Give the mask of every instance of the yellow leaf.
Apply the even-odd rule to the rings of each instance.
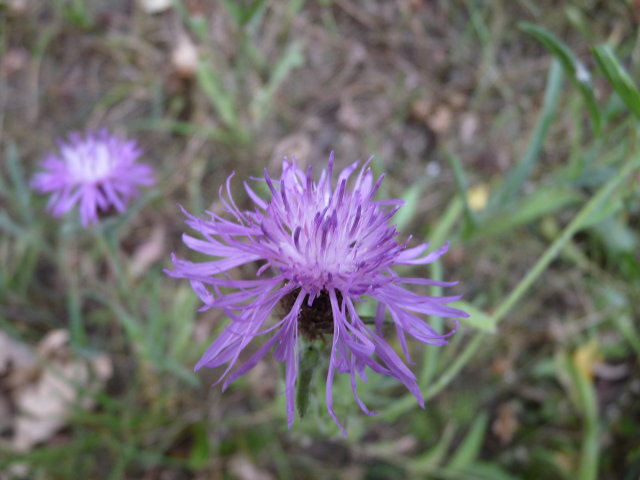
[[[593,376],[593,369],[594,365],[602,360],[602,354],[600,350],[598,341],[594,338],[589,341],[578,348],[573,354],[572,360],[576,368],[584,378],[591,380]]]
[[[467,199],[469,206],[472,210],[477,212],[482,210],[486,207],[489,195],[489,190],[487,186],[483,184],[481,184],[473,187],[468,190],[467,195]]]

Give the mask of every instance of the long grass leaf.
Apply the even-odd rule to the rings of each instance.
[[[554,118],[561,88],[562,80],[562,69],[558,61],[554,61],[549,71],[543,106],[527,149],[522,157],[508,175],[501,186],[491,198],[489,208],[493,209],[502,205],[509,204],[515,197],[529,177],[540,154],[550,126]]]
[[[469,430],[463,441],[459,444],[447,467],[451,469],[458,469],[466,467],[474,461],[478,457],[486,432],[489,418],[487,414],[483,413],[476,418]]]
[[[617,59],[610,46],[606,45],[601,45],[594,48],[593,52],[599,67],[611,84],[614,90],[636,117],[640,117],[640,93],[632,79]]]
[[[558,59],[563,68],[565,73],[578,89],[589,112],[594,128],[597,133],[601,132],[602,116],[595,95],[590,72],[582,62],[580,62],[567,45],[550,32],[542,27],[526,22],[519,23],[519,28],[533,37],[537,40]]]

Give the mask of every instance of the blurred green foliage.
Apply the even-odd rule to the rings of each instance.
[[[632,1],[608,8],[592,2],[478,2],[403,2],[385,7],[350,1],[304,2],[224,1],[207,15],[193,2],[174,1],[170,10],[153,17],[138,6],[70,1],[55,1],[24,18],[14,2],[1,3],[0,56],[12,59],[18,44],[28,54],[25,85],[10,82],[6,60],[0,91],[25,92],[25,104],[16,115],[3,94],[0,182],[0,329],[29,346],[55,327],[70,330],[73,354],[82,359],[106,351],[114,363],[114,376],[89,411],[75,404],[67,426],[54,440],[17,454],[0,441],[0,469],[16,475],[26,465],[28,478],[247,478],[247,467],[270,478],[631,479],[640,475],[637,392],[639,381],[640,331],[635,310],[640,284],[638,251],[640,214],[638,131],[640,96],[636,84],[639,47],[619,11],[632,15]],[[410,102],[424,93],[412,85],[414,70],[445,85],[457,83],[469,58],[477,61],[478,76],[465,101],[465,113],[479,112],[488,132],[505,130],[512,162],[488,175],[466,158],[472,147],[450,133],[437,132],[438,146],[423,161],[436,162],[444,172],[436,181],[423,168],[403,182],[400,172],[411,167],[408,157],[374,160],[375,170],[390,170],[386,188],[407,203],[396,217],[398,230],[429,239],[436,248],[451,239],[450,264],[433,263],[428,274],[435,279],[458,278],[465,297],[458,306],[471,314],[445,349],[410,344],[427,407],[424,411],[393,379],[373,375],[357,388],[362,398],[379,416],[364,417],[353,400],[348,379],[339,378],[334,386],[335,408],[341,418],[348,418],[348,439],[340,439],[325,410],[322,360],[309,378],[309,402],[292,430],[286,428],[282,380],[271,361],[259,373],[241,378],[224,394],[211,387],[217,372],[193,373],[191,368],[225,320],[217,313],[198,313],[199,301],[188,286],[165,277],[170,249],[178,249],[182,221],[176,202],[200,212],[213,202],[220,182],[233,168],[245,177],[266,167],[275,142],[309,120],[315,136],[330,137],[350,111],[340,103],[350,92],[330,89],[331,79],[359,75],[363,64],[384,61],[387,49],[415,64],[406,74],[381,67],[397,91],[357,83],[372,109],[379,98],[390,98],[397,115],[389,120],[388,130],[359,132],[358,145],[385,151],[384,137],[398,137],[415,127]],[[59,221],[44,216],[44,199],[33,197],[27,181],[38,160],[63,130],[120,122],[140,136],[162,172],[158,188],[139,199],[126,215],[110,219],[89,233],[72,218]],[[157,43],[144,36],[176,28],[199,45],[194,77],[177,81],[182,90],[160,79]],[[130,269],[134,247],[143,244],[156,224],[163,224],[171,239],[166,255],[137,278]],[[304,100],[299,86],[316,63],[329,70],[335,51],[347,37],[356,39],[352,59],[334,68],[324,86]],[[56,83],[56,71],[101,72],[84,102]],[[538,88],[520,88],[509,65],[528,68],[521,55],[543,65]],[[421,69],[420,54],[440,35],[446,64],[438,66],[434,49],[433,70]],[[100,63],[76,66],[96,50],[117,61],[118,74],[103,71]],[[112,20],[109,14],[132,7],[132,20]],[[602,34],[600,22],[617,21],[618,33]],[[333,146],[342,158],[352,160],[347,141]],[[407,31],[417,35],[416,46],[401,43]],[[330,45],[329,53],[315,51],[315,42]],[[55,122],[57,107],[65,110],[62,125]],[[447,328],[440,319],[432,319],[434,327]],[[78,51],[66,50],[68,38]]]

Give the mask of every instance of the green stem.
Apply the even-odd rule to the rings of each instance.
[[[74,246],[71,239],[73,235],[65,225],[61,230],[60,239],[59,264],[59,268],[67,282],[67,312],[69,320],[69,326],[72,344],[81,347],[87,344],[87,338],[81,310],[82,298],[78,271],[80,270],[74,266],[74,261],[72,253]]]
[[[590,215],[594,213],[619,184],[626,180],[638,165],[638,158],[632,158],[618,171],[619,172],[604,185],[581,210],[559,236],[544,253],[511,293],[495,311],[493,318],[496,324],[504,318],[554,259],[572,238],[583,226]]]
[[[123,298],[127,298],[129,283],[122,266],[118,252],[118,241],[115,235],[111,235],[106,231],[101,229],[98,231],[94,231],[96,240],[116,279],[116,287],[119,295]]]
[[[464,199],[462,195],[453,198],[443,216],[434,229],[429,238],[431,244],[437,247],[443,244],[445,240],[464,211],[463,205]],[[418,383],[422,390],[426,387],[434,376],[440,354],[440,349],[436,348],[430,348],[424,350],[424,356],[422,360],[422,367]],[[438,281],[442,280],[442,265],[439,260],[430,264],[431,278]],[[442,328],[443,323],[441,317],[434,317],[431,322],[436,331]],[[442,287],[434,286],[431,290],[432,296],[441,296],[443,291]]]
[[[532,268],[498,307],[493,315],[493,321],[495,325],[502,320],[521,299],[527,291],[572,238],[583,226],[590,215],[594,213],[622,182],[629,178],[634,169],[638,167],[638,157],[632,157],[627,162],[585,205],[558,237],[547,249]],[[471,359],[482,344],[486,334],[477,334],[467,345],[465,349],[456,360],[440,377],[429,390],[426,397],[431,399],[453,380],[458,373]]]
[[[429,384],[436,372],[436,368],[440,354],[441,349],[437,348],[428,348],[424,350],[424,354],[422,368],[418,383],[422,390]],[[431,269],[431,278],[438,281],[442,281],[442,265],[440,261],[435,261],[430,265]],[[443,322],[441,317],[434,317],[430,319],[431,325],[437,330],[441,330]],[[443,288],[439,286],[433,286],[430,293],[434,296],[441,296],[442,294]]]

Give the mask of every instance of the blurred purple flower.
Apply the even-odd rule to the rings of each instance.
[[[153,170],[150,166],[135,162],[142,153],[135,140],[125,140],[111,135],[106,129],[83,136],[78,133],[70,134],[67,141],[59,141],[59,154],[48,155],[41,163],[41,171],[32,178],[31,186],[40,193],[51,193],[47,208],[56,216],[61,216],[79,204],[81,220],[84,226],[98,222],[100,213],[105,213],[114,208],[121,213],[125,211],[127,202],[138,195],[138,186],[149,186],[154,184]]]
[[[398,244],[396,228],[388,222],[404,202],[397,200],[375,201],[374,197],[382,181],[382,175],[375,183],[367,162],[359,171],[354,181],[348,182],[357,167],[357,161],[339,173],[335,189],[332,185],[333,156],[317,182],[313,181],[311,167],[305,172],[285,159],[281,180],[271,179],[266,170],[262,180],[271,192],[270,200],[262,200],[245,181],[245,189],[257,208],[252,211],[240,211],[230,193],[230,176],[226,183],[226,199],[220,187],[220,199],[229,219],[208,211],[209,219],[199,219],[187,213],[187,225],[200,233],[203,239],[184,234],[183,241],[190,249],[216,258],[199,264],[173,257],[175,270],[166,272],[173,277],[187,279],[204,303],[203,310],[213,307],[224,309],[231,322],[197,363],[196,368],[228,365],[220,380],[225,379],[223,389],[254,366],[273,347],[276,360],[286,363],[285,389],[289,427],[293,424],[295,390],[300,359],[299,334],[311,340],[329,334],[332,344],[326,383],[326,405],[331,416],[344,432],[332,408],[332,384],[336,373],[349,373],[355,399],[365,413],[372,415],[356,393],[356,376],[366,381],[365,368],[397,378],[414,394],[421,406],[425,404],[414,375],[383,337],[382,326],[387,310],[397,333],[405,358],[410,362],[405,334],[425,343],[442,346],[455,330],[443,335],[427,324],[420,316],[467,317],[466,312],[445,305],[461,297],[425,297],[406,289],[403,285],[450,286],[456,284],[420,278],[401,277],[391,268],[395,265],[423,265],[434,261],[447,251],[448,244],[426,255],[427,243],[406,249],[407,242]],[[245,363],[230,374],[242,351],[255,337],[267,333],[273,334]],[[358,313],[356,306],[367,296],[378,302],[372,329]],[[229,269],[253,262],[262,262],[253,280],[242,280],[231,277]],[[279,317],[274,325],[264,326],[271,313]]]

